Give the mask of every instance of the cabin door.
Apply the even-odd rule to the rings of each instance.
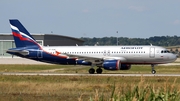
[[[37,57],[39,58],[43,58],[43,51],[42,50],[38,50],[37,53]]]
[[[154,58],[155,56],[155,47],[150,47],[150,55],[149,53],[150,58]]]

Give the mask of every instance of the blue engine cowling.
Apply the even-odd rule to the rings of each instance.
[[[103,63],[103,68],[107,70],[128,70],[132,67],[131,66],[130,64],[121,64],[120,60],[105,60]]]

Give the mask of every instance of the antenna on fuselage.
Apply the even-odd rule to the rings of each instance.
[[[152,46],[152,43],[150,43],[150,46]]]

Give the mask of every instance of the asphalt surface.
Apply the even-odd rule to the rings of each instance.
[[[143,76],[148,76],[146,77],[150,76],[148,77],[157,76],[167,76],[171,77],[169,76],[174,77],[179,77],[180,75],[180,74],[76,74],[62,73],[23,73],[9,72],[1,72],[0,74],[3,75],[27,75],[31,76],[35,75],[48,76],[123,76],[121,77],[126,76],[138,76],[136,77]]]

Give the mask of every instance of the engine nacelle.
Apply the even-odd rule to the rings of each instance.
[[[131,66],[130,64],[121,64],[120,60],[105,60],[103,63],[103,68],[107,70],[128,70],[132,67]]]

